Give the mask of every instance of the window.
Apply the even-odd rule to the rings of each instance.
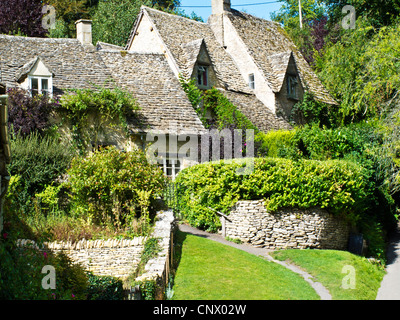
[[[197,81],[199,86],[207,87],[208,85],[208,67],[206,66],[198,66],[197,69]]]
[[[164,172],[167,176],[172,178],[174,180],[177,175],[181,169],[181,164],[179,159],[176,159],[164,158],[159,166]]]
[[[29,87],[31,91],[31,94],[34,96],[38,94],[48,95],[52,96],[52,79],[51,77],[47,77],[29,76]]]
[[[298,81],[297,82],[297,77],[292,75],[288,75],[287,80],[287,90],[288,96],[289,98],[298,99],[297,87]]]
[[[249,77],[249,88],[251,89],[255,89],[255,79],[254,74],[250,74]]]

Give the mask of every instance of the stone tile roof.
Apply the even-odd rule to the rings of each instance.
[[[143,6],[141,10],[147,13],[156,27],[162,39],[176,61],[181,72],[189,70],[193,61],[186,57],[194,54],[189,51],[195,51],[199,48],[201,40],[205,43],[215,72],[221,85],[228,90],[238,91],[250,93],[248,86],[242,77],[233,59],[220,44],[217,40],[209,24],[167,13]]]
[[[260,130],[266,132],[272,130],[291,130],[292,128],[288,122],[272,113],[269,109],[265,107],[263,103],[253,94],[246,94],[223,90],[220,90],[223,95],[230,101]]]
[[[103,50],[98,53],[109,68],[118,86],[132,93],[136,99],[140,107],[141,123],[136,123],[135,127],[131,126],[131,130],[136,131],[145,131],[156,130],[162,133],[172,133],[175,129],[176,124],[177,134],[198,134],[206,130],[193,108],[181,86],[170,68],[164,55],[151,53],[146,54],[142,53],[124,52],[125,53]]]
[[[110,72],[98,54],[94,46],[83,46],[78,40],[72,39],[34,38],[14,36],[0,35],[0,56],[1,82],[5,83],[7,87],[14,87],[18,85],[18,80],[31,66],[39,57],[50,71],[54,74],[53,81],[54,94],[60,94],[66,89],[81,89],[96,86],[100,86],[104,85],[105,81],[112,77]]]
[[[331,104],[337,104],[322,84],[293,42],[283,29],[278,23],[255,17],[251,15],[231,9],[231,12],[226,14],[235,28],[238,34],[246,45],[249,53],[255,62],[262,71],[265,77],[270,84],[272,89],[276,92],[280,91],[287,65],[289,55],[293,54],[299,73],[303,87],[311,91],[317,99],[323,102]]]
[[[202,123],[193,109],[179,82],[174,75],[164,55],[149,54],[127,53],[119,47],[107,44],[100,43],[100,51],[94,45],[84,46],[76,39],[66,39],[34,38],[0,35],[0,63],[1,77],[0,81],[10,88],[18,86],[18,80],[31,69],[33,65],[39,58],[53,74],[53,88],[54,94],[61,94],[67,89],[84,89],[104,86],[111,87],[116,83],[121,87],[132,92],[140,107],[140,123],[131,119],[130,126],[133,132],[155,130],[165,133],[169,132],[170,121],[175,121],[179,133],[198,133],[204,130]]]

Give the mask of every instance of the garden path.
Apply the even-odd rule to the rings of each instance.
[[[311,275],[294,265],[289,264],[285,262],[276,260],[272,258],[269,254],[272,250],[261,248],[254,247],[246,244],[238,244],[224,239],[221,235],[213,233],[209,233],[195,228],[185,224],[179,224],[179,230],[183,232],[191,234],[197,236],[207,238],[214,241],[230,246],[267,259],[272,262],[277,263],[287,268],[296,273],[300,274],[315,290],[322,300],[331,300],[332,298],[328,290],[320,283],[313,280]]]
[[[379,290],[377,296],[376,300],[400,300],[400,223],[395,233],[391,239],[388,249],[387,256],[388,261],[386,269],[387,273],[384,277]]]

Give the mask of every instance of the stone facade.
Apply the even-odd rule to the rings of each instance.
[[[227,237],[239,239],[254,246],[270,249],[287,249],[291,248],[304,249],[308,248],[344,250],[347,248],[349,232],[349,225],[342,220],[334,217],[325,210],[319,208],[315,208],[306,210],[292,209],[282,209],[275,213],[268,213],[262,200],[257,201],[239,201],[235,206],[229,215],[229,220],[225,221],[225,233]]]

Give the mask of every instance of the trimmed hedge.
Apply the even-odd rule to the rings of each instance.
[[[369,206],[369,196],[372,192],[368,179],[368,173],[363,167],[351,162],[336,160],[327,161],[305,160],[293,161],[288,159],[274,158],[254,158],[254,170],[249,175],[236,175],[237,169],[246,166],[245,159],[213,162],[201,164],[183,170],[176,179],[177,187],[178,208],[183,218],[187,220],[193,226],[215,232],[220,226],[219,218],[209,207],[229,215],[231,207],[239,200],[252,200],[265,199],[267,209],[272,212],[285,207],[307,208],[318,207],[325,208],[333,214],[342,216],[355,224],[359,217]]]

